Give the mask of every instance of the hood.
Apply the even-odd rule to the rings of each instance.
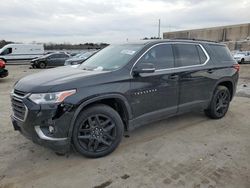
[[[240,57],[244,57],[246,55],[242,54],[236,54],[235,53],[234,58]]]
[[[34,59],[30,60],[33,61],[34,61],[46,59],[47,56],[42,56],[38,57]]]
[[[108,72],[106,71],[88,71],[76,68],[73,68],[69,66],[65,66],[65,67],[54,68],[27,76],[19,80],[15,86],[15,89],[25,92],[30,93],[35,93],[53,91],[59,91],[61,87],[65,90],[69,89],[73,89],[82,86],[80,85],[85,83],[82,79],[94,76],[100,74],[104,74]]]

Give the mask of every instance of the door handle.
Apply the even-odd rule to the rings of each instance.
[[[213,69],[209,69],[207,72],[211,74],[212,73],[215,71]]]
[[[169,77],[169,79],[175,80],[173,79],[178,79],[180,77],[176,74],[171,74]]]

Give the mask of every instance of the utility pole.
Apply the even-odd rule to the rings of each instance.
[[[159,18],[158,29],[158,37],[160,40],[161,35],[160,37],[160,30],[161,24],[161,20]]]

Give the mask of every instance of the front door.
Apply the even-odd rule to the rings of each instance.
[[[171,70],[174,66],[174,60],[172,46],[171,44],[158,44],[152,48],[139,59],[134,68],[141,63],[151,63],[155,65],[156,71],[153,73],[144,73],[133,77],[131,81],[130,100],[134,117],[135,119],[152,115],[152,117],[163,116],[176,113],[177,112],[178,96],[178,77]]]

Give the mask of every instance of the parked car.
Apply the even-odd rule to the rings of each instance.
[[[97,52],[98,51],[91,51],[87,52],[83,52],[76,55],[66,60],[64,65],[77,65],[82,63],[91,56]]]
[[[38,57],[42,55],[44,55],[44,46],[41,44],[7,44],[1,49],[0,50],[0,59],[2,59],[4,61],[9,63],[13,61],[22,60],[30,60]]]
[[[11,95],[13,113],[12,118],[14,129],[20,131],[23,135],[37,143],[51,148],[57,152],[67,152],[72,145],[83,156],[96,158],[104,156],[114,151],[121,141],[125,131],[130,131],[139,126],[182,113],[199,110],[204,110],[206,115],[214,120],[224,117],[234,96],[239,75],[239,64],[235,62],[228,49],[225,45],[211,42],[187,40],[158,40],[156,41],[141,41],[141,43],[128,43],[120,45],[111,45],[103,49],[87,60],[77,68],[72,68],[68,66],[41,72],[23,78],[17,82]]]
[[[250,52],[248,51],[241,51],[237,52],[234,56],[234,59],[239,63],[241,63],[250,62]]]
[[[30,62],[32,67],[35,68],[39,68],[43,69],[48,67],[52,67],[63,66],[65,62],[70,56],[69,54],[62,52],[58,52],[56,53],[52,53],[42,56],[38,58],[34,59]]]
[[[8,76],[8,71],[9,70],[5,69],[5,62],[2,60],[0,60],[0,78],[3,78]]]

